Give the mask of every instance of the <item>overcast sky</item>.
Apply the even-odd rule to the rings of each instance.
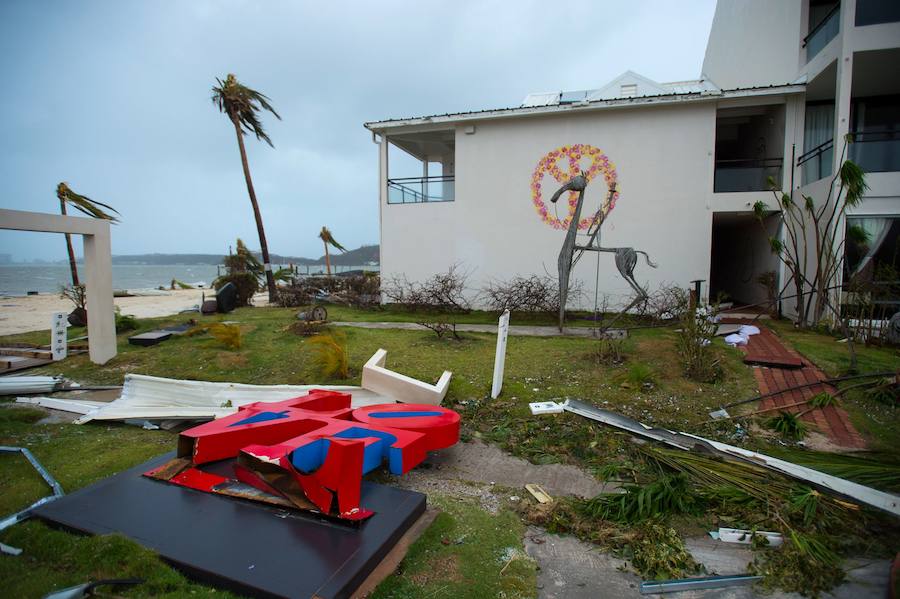
[[[247,85],[268,95],[284,120],[263,117],[275,149],[249,138],[248,154],[271,252],[317,257],[323,252],[316,233],[325,224],[347,248],[378,242],[377,149],[362,123],[372,120],[517,105],[528,92],[597,88],[629,68],[659,82],[698,78],[715,4],[714,0],[658,1],[631,0],[466,2],[462,1],[292,2],[224,0],[61,2],[4,0],[0,4],[0,52],[4,89],[0,97],[0,176],[3,208],[56,212],[55,184],[64,180],[76,191],[118,208],[123,223],[113,228],[113,254],[223,252],[240,236],[254,249],[259,245],[241,170],[233,128],[209,101],[214,78],[232,72]],[[62,259],[66,251],[61,236],[0,230],[0,253],[12,253],[16,259]]]

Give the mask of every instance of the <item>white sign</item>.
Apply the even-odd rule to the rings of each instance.
[[[53,313],[51,327],[51,344],[52,360],[57,361],[64,359],[67,354],[67,314],[63,312]]]
[[[501,392],[505,365],[505,357],[509,325],[510,312],[507,309],[501,316],[498,323],[498,328],[497,341],[491,396],[492,399],[496,399]]]

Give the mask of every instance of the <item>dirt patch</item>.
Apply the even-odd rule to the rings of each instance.
[[[242,354],[227,352],[219,352],[216,357],[216,363],[219,368],[223,369],[238,368],[246,366],[248,362],[248,358]]]
[[[436,556],[429,560],[426,566],[422,571],[410,576],[410,580],[416,585],[421,587],[436,581],[449,582],[462,582],[464,579],[460,571],[460,559],[458,555],[454,554],[448,555]]]

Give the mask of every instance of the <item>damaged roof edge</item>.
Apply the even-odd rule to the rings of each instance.
[[[712,92],[697,92],[610,99],[559,105],[531,106],[522,106],[405,118],[366,122],[363,127],[372,131],[379,131],[407,126],[445,124],[475,120],[537,116],[570,112],[583,112],[608,109],[648,106],[672,105],[687,102],[707,101],[736,98],[804,93],[806,85],[792,83],[764,87],[742,88]]]

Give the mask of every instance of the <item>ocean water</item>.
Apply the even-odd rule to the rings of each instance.
[[[130,290],[155,289],[162,286],[168,289],[173,278],[179,281],[196,286],[208,287],[218,275],[218,269],[223,268],[208,264],[188,265],[114,265],[112,266],[113,290]],[[41,293],[58,293],[62,287],[71,283],[71,277],[68,264],[0,264],[0,295],[13,296],[24,296],[30,291]],[[316,274],[324,271],[324,266],[314,265],[298,267],[300,274]],[[333,267],[333,271],[341,272],[360,269],[377,270],[377,266],[356,267],[350,266]],[[84,279],[84,267],[79,263],[79,276]]]

